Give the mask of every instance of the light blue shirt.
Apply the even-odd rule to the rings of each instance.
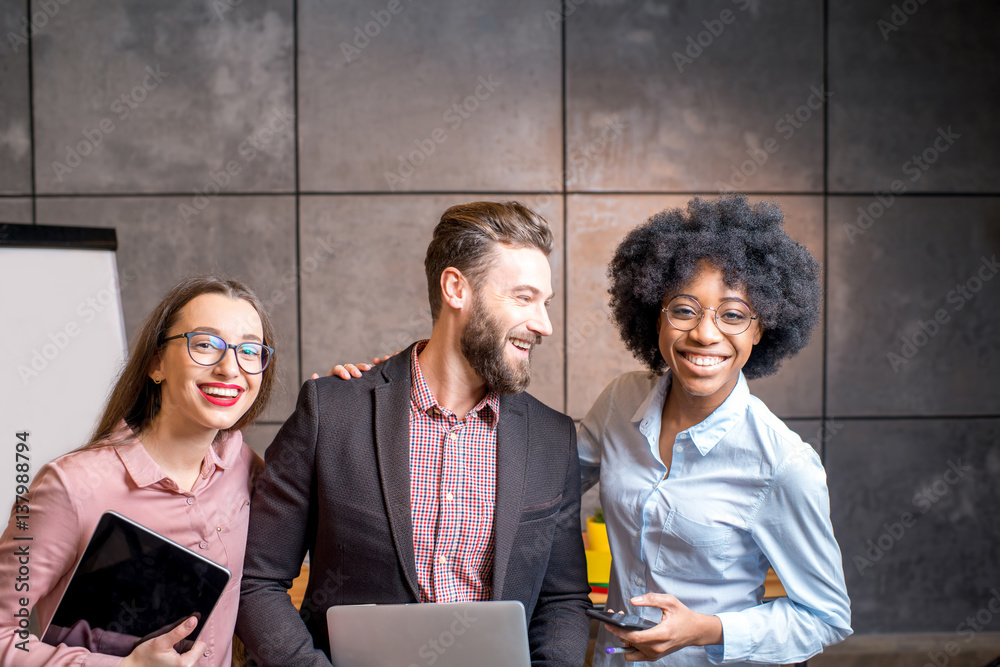
[[[723,624],[724,644],[706,647],[687,647],[652,664],[673,666],[757,663],[784,664],[802,661],[851,634],[849,601],[844,580],[841,554],[832,529],[825,472],[817,454],[749,392],[743,373],[731,394],[706,420],[676,435],[669,476],[658,452],[662,410],[671,379],[669,370],[662,376],[637,371],[619,376],[604,391],[580,425],[578,442],[585,490],[600,479],[600,493],[613,559],[607,607],[661,621],[660,608],[632,606],[627,600],[647,592],[670,593],[696,612],[718,616]],[[626,664],[623,655],[607,655],[604,649],[621,643],[601,626],[594,662],[595,666]],[[789,597],[761,604],[768,565],[775,570]]]

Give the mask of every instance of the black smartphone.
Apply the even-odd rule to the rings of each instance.
[[[587,609],[586,614],[590,617],[620,628],[627,630],[643,630],[655,627],[657,623],[639,616],[622,612],[617,612],[613,613],[605,611],[598,611],[594,609]]]

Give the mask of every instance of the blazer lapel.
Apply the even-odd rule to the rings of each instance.
[[[501,396],[497,435],[496,498],[494,535],[495,547],[492,588],[493,600],[500,600],[503,593],[503,585],[521,512],[528,446],[528,433],[525,403],[521,395]]]
[[[387,361],[383,374],[387,381],[384,385],[375,388],[375,425],[376,447],[380,479],[391,530],[398,558],[402,564],[408,584],[416,600],[420,599],[415,561],[410,490],[409,452],[410,371],[411,348]]]

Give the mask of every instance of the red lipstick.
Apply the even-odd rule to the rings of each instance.
[[[214,405],[222,407],[229,407],[236,404],[244,390],[241,386],[236,385],[217,383],[208,383],[198,385],[205,399]],[[236,396],[233,397],[210,394],[205,391],[205,387],[210,387],[223,389],[236,390]]]

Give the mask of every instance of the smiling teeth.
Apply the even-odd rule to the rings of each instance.
[[[228,398],[236,398],[239,394],[239,390],[235,389],[206,386],[202,386],[201,389],[204,393],[211,395]]]
[[[531,343],[523,341],[516,339],[511,339],[512,344],[522,350],[526,351],[530,351],[531,347]]]
[[[685,359],[698,366],[713,366],[723,362],[726,357],[706,356],[699,356],[684,354]]]

